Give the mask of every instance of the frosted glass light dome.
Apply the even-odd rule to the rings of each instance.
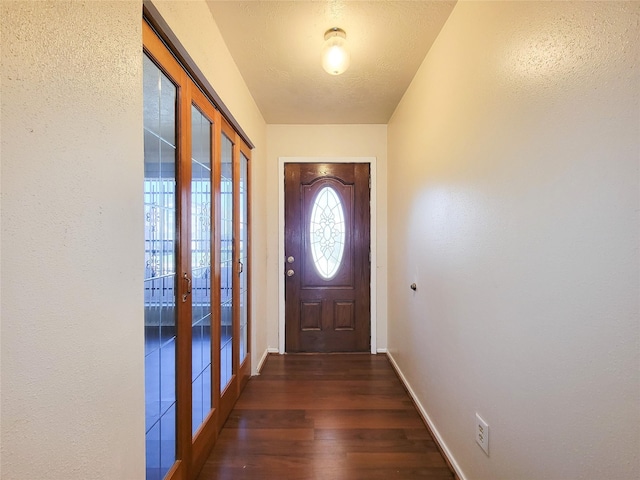
[[[346,33],[341,28],[332,28],[325,33],[325,44],[322,51],[322,65],[325,71],[332,75],[339,75],[345,72],[349,66],[350,62],[350,54],[346,47]]]

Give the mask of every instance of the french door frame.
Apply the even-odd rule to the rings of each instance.
[[[165,479],[178,480],[191,480],[199,473],[222,427],[250,376],[251,370],[251,326],[250,293],[245,308],[247,318],[245,350],[246,354],[244,361],[240,359],[240,253],[240,194],[239,190],[241,157],[245,156],[247,163],[244,191],[246,197],[246,222],[249,227],[251,220],[251,203],[249,197],[251,181],[251,147],[223,115],[211,99],[195,82],[162,39],[145,16],[142,22],[143,52],[176,86],[176,202],[177,206],[176,229],[176,340],[177,344],[176,365],[176,461],[166,474]],[[204,117],[211,122],[211,250],[211,409],[196,432],[192,432],[192,329],[191,319],[192,313],[191,283],[183,282],[183,274],[192,279],[191,221],[191,139],[192,135],[191,114],[192,105],[196,107]],[[232,319],[233,330],[231,379],[223,392],[220,387],[221,301],[221,235],[220,231],[221,209],[221,146],[222,132],[233,142],[232,161],[233,181],[232,220],[233,227],[232,242],[232,298],[233,302]],[[246,233],[245,255],[250,259],[250,227]],[[246,288],[250,291],[251,280],[250,275],[251,265],[246,265]]]
[[[279,157],[278,164],[278,181],[280,186],[278,194],[279,237],[278,242],[279,261],[278,266],[279,277],[278,282],[278,353],[282,354],[286,353],[285,340],[285,283],[283,265],[285,265],[285,194],[284,190],[285,184],[285,163],[368,163],[370,167],[370,178],[371,182],[370,195],[370,244],[371,258],[370,267],[371,271],[370,284],[370,291],[371,305],[370,312],[371,318],[370,333],[371,337],[370,348],[372,354],[377,354],[377,229],[377,182],[376,157]]]

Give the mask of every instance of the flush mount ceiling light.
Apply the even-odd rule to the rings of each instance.
[[[325,71],[332,75],[339,75],[345,72],[349,66],[350,60],[350,54],[345,46],[346,40],[346,34],[344,30],[335,27],[326,31],[324,36],[325,42],[322,52],[322,65]]]

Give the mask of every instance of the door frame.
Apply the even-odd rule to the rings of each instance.
[[[278,180],[279,184],[278,193],[278,250],[279,268],[278,287],[278,353],[285,354],[285,286],[283,265],[285,264],[285,241],[284,229],[285,225],[284,210],[285,163],[368,163],[370,168],[370,177],[371,181],[370,196],[370,249],[371,253],[370,270],[370,332],[371,336],[370,347],[372,355],[377,353],[377,249],[377,182],[376,157],[278,157]]]

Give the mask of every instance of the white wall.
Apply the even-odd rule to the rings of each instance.
[[[1,236],[1,450],[2,478],[16,480],[53,479],[143,479],[145,475],[143,304],[142,291],[143,237],[142,193],[143,182],[141,0],[113,2],[0,2],[2,32],[1,137]],[[222,41],[204,1],[159,4],[160,10],[258,148],[254,152],[252,193],[257,199],[265,196],[265,125]],[[265,262],[264,233],[266,229],[264,207],[254,202],[254,282],[264,283]],[[266,349],[266,326],[258,315],[254,332],[255,351]],[[253,304],[264,304],[264,291],[255,289]]]
[[[389,349],[464,475],[470,479],[640,479],[639,286],[640,2],[465,2],[458,3],[388,125],[389,178]],[[479,412],[490,425],[490,457],[474,443],[474,412]],[[414,280],[419,288],[414,294],[408,287]]]
[[[2,478],[14,480],[144,478],[144,410],[142,269],[143,259],[142,199],[143,156],[142,123],[141,2],[1,2],[2,46],[2,266],[2,407],[1,448]]]
[[[278,349],[278,285],[279,277],[282,273],[281,256],[278,245],[278,192],[282,187],[282,182],[278,175],[278,157],[376,157],[378,183],[377,188],[377,258],[377,297],[371,300],[377,304],[377,345],[379,349],[386,349],[387,343],[387,279],[387,190],[386,186],[387,164],[387,125],[267,125],[267,131],[267,223],[268,227],[267,236],[267,294],[268,346],[272,349]]]

